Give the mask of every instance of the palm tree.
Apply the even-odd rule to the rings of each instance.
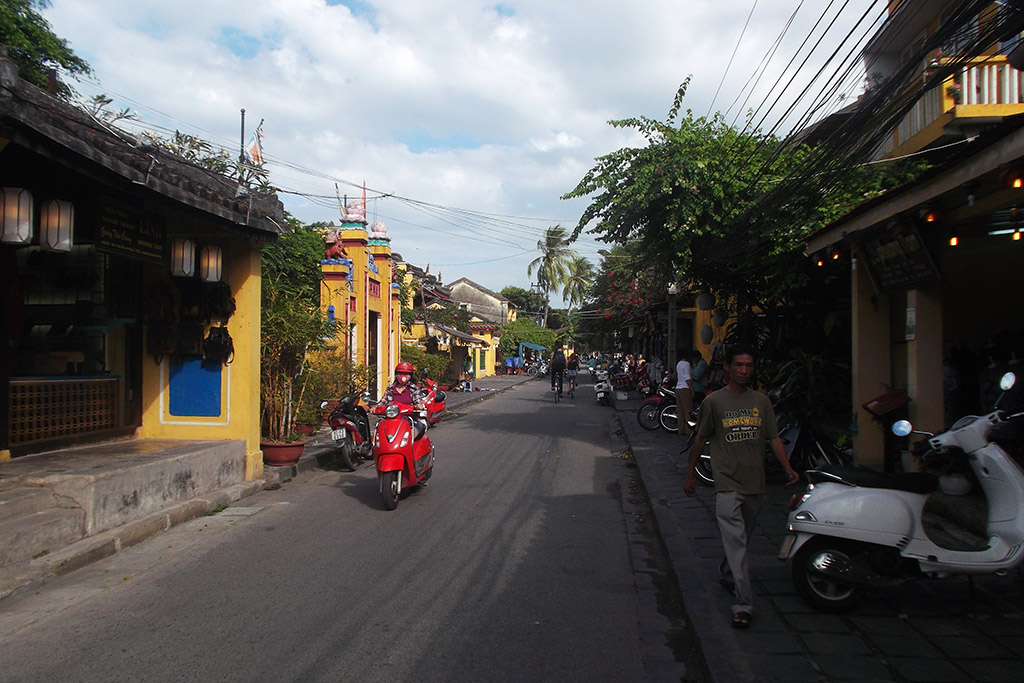
[[[569,314],[570,318],[574,304],[582,304],[590,288],[593,277],[593,267],[589,260],[581,256],[576,256],[568,263],[567,274],[562,291],[562,295],[569,303]]]
[[[556,225],[546,230],[543,238],[537,242],[537,248],[542,254],[528,265],[528,276],[532,277],[535,271],[537,275],[537,280],[544,292],[545,298],[545,311],[541,327],[546,327],[550,305],[549,294],[552,289],[556,289],[565,283],[568,273],[568,265],[577,254],[569,246],[569,234],[561,225]]]

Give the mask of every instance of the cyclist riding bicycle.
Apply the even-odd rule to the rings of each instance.
[[[563,386],[563,378],[567,363],[561,344],[557,344],[551,358],[551,388],[553,392],[556,391],[561,395]],[[556,388],[556,380],[557,382],[557,389]]]
[[[576,378],[578,374],[580,365],[580,361],[576,353],[573,351],[568,358],[566,375],[570,384],[569,388],[571,392],[577,386],[577,382]]]

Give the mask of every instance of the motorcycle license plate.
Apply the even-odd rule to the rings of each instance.
[[[344,428],[332,430],[331,435],[332,440],[337,441],[345,439],[347,436],[347,430]]]
[[[791,534],[784,537],[778,556],[778,560],[787,560],[794,544],[797,539],[796,535]]]

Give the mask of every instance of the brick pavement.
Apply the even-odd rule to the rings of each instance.
[[[1024,575],[1016,571],[1007,576],[974,577],[974,594],[966,577],[908,583],[865,598],[853,612],[842,615],[820,613],[803,602],[795,592],[787,566],[775,558],[785,531],[789,498],[804,486],[786,487],[782,481],[769,481],[769,492],[751,548],[751,566],[755,584],[757,612],[750,630],[738,631],[729,625],[731,596],[717,583],[721,546],[713,513],[714,489],[698,486],[697,497],[688,498],[682,490],[683,473],[679,472],[681,437],[661,431],[645,431],[635,419],[638,400],[616,401],[617,418],[635,459],[679,583],[688,620],[698,637],[713,681],[1024,681]]]

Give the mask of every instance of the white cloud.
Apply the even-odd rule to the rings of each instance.
[[[600,155],[640,142],[633,133],[608,127],[608,120],[642,115],[663,120],[679,84],[691,73],[694,79],[684,104],[700,116],[707,113],[751,7],[750,0],[644,0],[630,4],[611,0],[506,0],[502,3],[465,0],[361,0],[352,7],[315,0],[260,1],[54,0],[43,16],[94,69],[99,83],[80,87],[84,95],[102,91],[114,97],[116,105],[139,110],[148,126],[180,129],[236,150],[239,140],[239,109],[245,108],[248,131],[263,119],[272,182],[289,191],[324,196],[318,200],[283,194],[287,209],[304,221],[336,219],[333,201],[335,178],[416,201],[490,215],[529,217],[515,220],[468,220],[463,214],[414,208],[392,197],[373,201],[369,210],[388,222],[395,251],[422,264],[482,262],[477,265],[443,267],[447,280],[465,276],[496,290],[508,284],[529,286],[526,267],[533,254],[493,261],[534,245],[544,228],[558,221],[573,228],[587,202],[561,202]],[[800,0],[761,1],[719,93],[715,110],[731,106]],[[821,9],[803,9],[746,106],[755,108],[767,100]],[[848,27],[867,6],[885,3],[856,0],[840,22]],[[596,245],[589,239],[580,246],[583,254],[596,257]],[[841,29],[826,39],[829,51],[838,44]],[[343,183],[340,191],[352,195],[362,191]]]

